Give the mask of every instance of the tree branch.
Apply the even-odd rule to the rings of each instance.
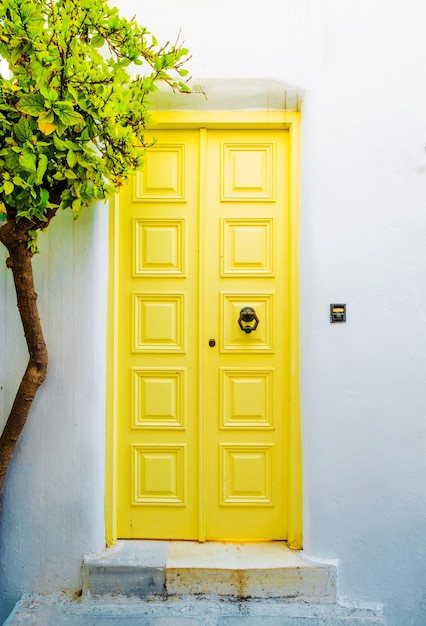
[[[7,264],[12,270],[17,298],[17,302],[30,358],[26,370],[22,379],[0,440],[0,494],[3,486],[7,470],[14,453],[18,439],[26,423],[31,405],[39,387],[45,380],[48,362],[48,355],[39,316],[32,267],[32,254],[27,248],[27,238],[24,233],[12,228],[7,223],[0,228],[0,239],[8,249],[10,255]]]

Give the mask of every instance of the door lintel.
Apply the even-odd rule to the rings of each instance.
[[[147,127],[151,130],[160,129],[197,129],[201,128],[214,129],[284,129],[290,131],[298,127],[300,114],[296,111],[252,111],[244,110],[222,111],[177,111],[153,111],[151,115],[152,123]]]

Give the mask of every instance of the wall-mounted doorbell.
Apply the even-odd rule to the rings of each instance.
[[[339,323],[346,322],[346,304],[330,304],[330,323]]]

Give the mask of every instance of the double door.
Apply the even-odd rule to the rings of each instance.
[[[118,538],[227,540],[260,540],[287,539],[289,477],[288,473],[289,285],[288,133],[284,130],[200,130],[156,130],[156,143],[148,150],[144,168],[120,194],[119,222],[118,381]]]

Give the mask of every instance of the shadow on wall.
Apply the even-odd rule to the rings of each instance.
[[[245,110],[298,111],[300,107],[301,93],[298,88],[281,82],[267,79],[255,78],[249,80],[236,78],[230,79],[207,79],[199,78],[190,80],[190,86],[193,92],[188,94],[175,94],[169,90],[160,90],[152,95],[152,110],[206,110],[210,111],[219,110]]]

